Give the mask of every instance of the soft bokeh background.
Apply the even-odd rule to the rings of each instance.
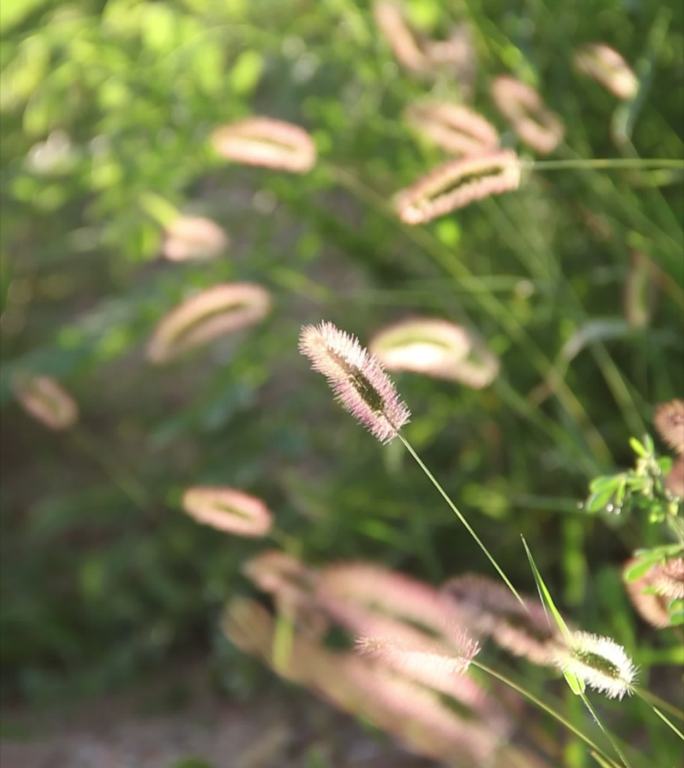
[[[641,682],[668,695],[679,638],[651,630],[636,617],[621,585],[620,564],[652,535],[646,520],[596,517],[579,508],[591,477],[633,463],[627,438],[650,431],[654,404],[684,393],[682,175],[675,171],[567,171],[529,174],[520,192],[482,202],[420,229],[402,227],[386,206],[393,194],[442,159],[441,151],[415,138],[401,116],[408,103],[429,92],[445,100],[465,98],[498,126],[507,145],[521,148],[490,100],[489,83],[506,71],[533,83],[566,124],[566,139],[553,157],[682,158],[682,7],[653,0],[406,2],[408,19],[428,37],[445,39],[456,30],[471,52],[472,81],[447,68],[426,79],[403,71],[375,26],[369,5],[351,0],[182,0],[176,2],[3,0],[2,7],[2,476],[2,691],[9,736],[35,739],[35,730],[12,729],[14,713],[44,711],[165,683],[153,706],[181,712],[196,679],[220,701],[256,711],[295,693],[226,641],[219,629],[219,614],[229,596],[254,592],[240,572],[241,562],[265,546],[203,528],[182,514],[179,501],[186,486],[207,483],[240,487],[267,501],[293,553],[314,564],[363,557],[435,582],[468,570],[488,572],[486,562],[398,444],[384,449],[333,403],[329,391],[296,352],[300,324],[326,318],[365,339],[393,320],[426,313],[476,328],[502,360],[500,376],[480,391],[407,373],[396,380],[414,415],[406,433],[520,586],[534,588],[518,535],[524,533],[562,608],[578,625],[617,638],[642,666]],[[155,325],[174,305],[197,289],[230,280],[255,281],[272,291],[274,307],[266,322],[163,366],[150,366],[143,352]],[[266,114],[305,126],[315,140],[320,159],[312,173],[299,176],[230,164],[213,153],[208,137],[217,126],[250,114]],[[164,214],[169,208],[213,218],[229,233],[231,244],[217,260],[175,264],[160,258]],[[10,391],[13,377],[29,371],[55,376],[79,403],[80,421],[66,432],[50,432],[19,408]],[[604,41],[620,50],[640,78],[639,98],[623,104],[572,68],[573,50],[590,41]],[[656,265],[656,302],[646,325],[634,328],[625,313],[624,290],[635,250]],[[666,757],[676,748],[636,703],[605,707],[619,734],[659,739]],[[322,746],[292,765],[337,765]],[[525,680],[542,691],[549,675],[527,666]],[[581,749],[569,749],[565,757],[572,766],[589,764]],[[578,705],[556,680],[556,692],[577,715]]]

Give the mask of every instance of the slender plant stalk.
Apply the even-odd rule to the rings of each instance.
[[[678,719],[684,721],[684,711],[648,690],[635,686],[634,691],[642,700],[652,706],[656,705],[661,709],[665,710]]]
[[[684,160],[664,158],[591,158],[583,159],[577,159],[537,161],[521,161],[521,165],[528,169],[536,171],[618,169],[644,169],[648,168],[657,169],[667,169],[684,170]]]
[[[591,715],[597,725],[604,734],[620,759],[625,767],[626,768],[632,768],[630,763],[619,746],[617,742],[609,731],[602,723],[593,707],[587,698],[586,693],[583,692],[579,694],[585,706]]]
[[[477,668],[501,682],[526,698],[557,721],[605,759],[609,759],[605,752],[588,736],[549,705],[529,691],[498,671],[484,664],[476,659],[469,662]]]
[[[466,529],[492,564],[499,575],[512,593],[527,611],[527,607],[519,594],[503,570],[474,530],[465,517],[459,510],[437,480],[424,463],[408,441],[401,433],[397,433],[399,438],[407,450],[426,475],[431,482]]]
[[[658,708],[653,705],[650,705],[656,715],[662,719],[679,737],[680,739],[684,741],[684,733],[677,728]]]

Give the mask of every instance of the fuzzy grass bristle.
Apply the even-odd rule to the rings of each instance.
[[[636,95],[639,84],[636,75],[620,53],[614,49],[602,43],[591,43],[582,47],[575,53],[574,60],[575,68],[581,73],[595,80],[619,99],[630,100]]]
[[[229,238],[221,227],[209,218],[196,216],[180,216],[170,223],[166,230],[162,251],[165,258],[171,261],[185,261],[209,259],[216,257],[229,243]]]
[[[558,648],[555,655],[556,664],[566,673],[572,673],[590,687],[605,694],[609,698],[620,699],[632,692],[637,673],[635,666],[621,645],[610,638],[579,631],[571,633]]]
[[[306,173],[315,166],[317,155],[316,148],[312,138],[303,128],[288,122],[267,117],[257,116],[247,118],[222,126],[214,131],[211,138],[212,145],[217,153],[225,158],[241,164],[260,166],[296,173]]]
[[[416,225],[425,223],[487,197],[513,191],[519,187],[521,176],[520,164],[516,154],[509,150],[498,150],[450,161],[437,167],[408,187],[398,192],[395,198],[395,208],[400,219],[407,224]]]
[[[184,494],[182,504],[187,514],[198,522],[212,527],[223,532],[246,537],[260,537],[268,533],[272,525],[272,514],[264,503],[259,499],[243,492],[229,487],[199,486],[188,489]]]
[[[680,454],[684,454],[684,399],[675,399],[658,405],[653,418],[653,422],[659,434],[663,441]]]
[[[36,420],[50,429],[58,431],[66,429],[74,425],[78,419],[78,407],[75,401],[55,379],[48,376],[20,376],[13,383],[14,396],[25,411]]]
[[[312,368],[325,376],[340,404],[376,437],[383,443],[390,443],[410,418],[410,411],[398,394],[393,383],[384,370],[380,362],[361,345],[356,337],[339,329],[330,322],[323,321],[317,325],[306,325],[301,329],[299,351],[311,361]]]
[[[208,343],[222,336],[256,324],[268,314],[271,305],[270,294],[259,285],[248,283],[227,283],[214,286],[194,295],[169,312],[158,324],[148,345],[147,352],[148,359],[155,364],[166,363],[184,354],[191,349]]]
[[[560,144],[564,135],[564,127],[560,118],[545,106],[540,94],[533,88],[510,76],[499,76],[492,82],[491,95],[497,107],[523,142],[540,154],[549,154]]]

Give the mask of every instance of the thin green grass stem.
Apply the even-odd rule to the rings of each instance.
[[[526,698],[539,708],[548,714],[579,738],[592,749],[605,758],[609,759],[605,752],[588,736],[549,705],[525,688],[501,673],[477,660],[472,660],[470,664],[501,682]]]
[[[512,593],[527,611],[527,607],[519,594],[501,567],[492,555],[463,515],[456,506],[438,481],[430,471],[408,441],[398,432],[399,438],[407,450],[434,486],[489,560],[499,575]]]
[[[597,725],[604,734],[608,740],[625,767],[626,768],[632,768],[631,764],[627,759],[617,742],[607,728],[602,723],[596,712],[584,692],[579,694],[585,706],[591,715]]]
[[[584,159],[521,161],[521,165],[525,168],[536,171],[578,170],[640,169],[667,169],[684,170],[684,160],[665,158],[588,158]]]
[[[651,704],[651,707],[655,714],[665,722],[679,737],[684,742],[684,733],[675,726],[658,708]]]

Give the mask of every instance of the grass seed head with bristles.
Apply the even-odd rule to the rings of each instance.
[[[333,604],[337,610],[357,606],[364,610],[367,617],[369,611],[378,616],[392,617],[418,628],[432,636],[459,648],[463,638],[463,616],[433,587],[405,574],[362,561],[328,566],[319,572],[317,599],[324,605]],[[359,634],[363,631],[353,624],[352,628]]]
[[[207,343],[221,336],[255,324],[264,318],[269,312],[271,303],[269,293],[259,285],[248,283],[226,283],[201,291],[182,303],[163,318],[156,327],[147,349],[148,360],[156,364],[165,363],[180,356],[189,350]]]
[[[405,644],[395,639],[370,636],[359,636],[356,641],[356,647],[362,654],[380,661],[405,676],[439,690],[446,687],[446,693],[450,692],[447,685],[451,678],[459,676],[466,672],[472,660],[479,651],[479,646],[474,640],[467,645],[461,655],[456,656],[445,653],[445,649],[437,643],[423,640],[414,644]]]
[[[40,375],[31,377],[19,376],[13,384],[14,395],[19,403],[26,412],[45,426],[53,430],[64,430],[74,425],[78,419],[78,407],[75,401],[53,377]]]
[[[166,230],[162,251],[165,258],[171,261],[183,261],[209,259],[218,255],[229,243],[229,238],[221,227],[210,219],[204,217],[190,216],[180,216],[170,223]]]
[[[684,599],[684,558],[671,558],[662,563],[660,563],[654,566],[649,573],[650,580],[656,593],[671,600],[679,600]]]
[[[324,375],[341,405],[383,443],[390,443],[410,418],[410,411],[398,394],[393,383],[378,360],[361,345],[356,337],[339,329],[330,322],[323,321],[318,325],[305,325],[300,332],[299,351],[310,359],[313,369]]]
[[[212,144],[216,152],[225,158],[242,164],[260,166],[297,173],[306,173],[314,167],[317,156],[316,147],[311,137],[303,128],[287,122],[267,117],[249,117],[221,127],[215,130],[211,138]]]
[[[492,97],[498,109],[507,119],[522,141],[540,154],[549,154],[560,144],[564,135],[564,127],[559,117],[545,106],[538,92],[533,88],[510,76],[500,76],[495,79],[491,87]]]
[[[665,628],[671,626],[670,606],[671,600],[684,599],[684,560],[680,558],[672,558],[663,563],[654,565],[645,573],[633,580],[626,577],[637,561],[634,557],[625,563],[623,570],[623,579],[627,592],[634,607],[643,619],[656,628]]]
[[[636,76],[619,52],[603,43],[586,44],[576,52],[574,58],[574,63],[577,70],[595,80],[620,99],[627,100],[631,99],[635,96],[638,89],[638,81]]]
[[[670,494],[684,500],[684,455],[680,455],[677,459],[668,473],[665,478],[664,484]]]
[[[424,101],[410,105],[406,111],[407,122],[416,131],[446,151],[458,155],[467,156],[481,154],[497,147],[499,143],[499,137],[495,128],[481,115],[465,106],[446,102],[430,102]]]
[[[500,150],[450,161],[434,169],[407,188],[396,194],[395,207],[401,220],[410,225],[422,224],[464,207],[480,199],[508,192],[519,188],[521,173],[517,154],[509,150]]]
[[[466,98],[471,95],[474,87],[477,68],[477,54],[473,40],[473,35],[471,26],[465,22],[455,26],[450,33],[448,38],[443,40],[426,40],[423,45],[423,51],[431,66],[436,71],[445,71],[451,78],[451,82],[457,84],[461,96]]]
[[[416,318],[398,322],[378,332],[369,343],[370,352],[377,356],[388,370],[407,370],[448,379],[450,369],[469,353],[471,346],[469,335],[459,326],[444,320],[429,318]]]
[[[227,487],[199,486],[188,489],[184,494],[182,504],[187,514],[198,522],[224,532],[247,537],[261,537],[268,533],[272,525],[272,514],[260,499],[235,489]]]
[[[555,657],[557,666],[565,673],[572,673],[590,687],[605,694],[609,698],[620,698],[631,693],[636,679],[636,669],[632,661],[627,655],[623,647],[610,638],[579,631],[574,631],[558,646]]]
[[[376,355],[387,369],[395,371],[410,371],[438,378],[455,381],[477,389],[487,386],[498,375],[499,361],[473,333],[451,322],[433,318],[416,318],[397,322],[374,335],[369,345],[371,352]]]
[[[449,579],[442,587],[442,593],[461,612],[468,627],[474,632],[490,636],[495,643],[514,655],[526,658],[538,665],[549,665],[553,663],[555,645],[558,640],[558,634],[549,622],[543,607],[537,600],[527,597],[524,608],[503,585],[488,578],[473,573]]]
[[[373,5],[373,14],[377,27],[385,38],[397,60],[408,70],[417,73],[422,73],[428,70],[430,66],[430,62],[419,43],[417,38],[407,23],[399,5],[392,0],[376,0]]]
[[[653,419],[654,424],[659,434],[663,441],[680,454],[684,454],[684,400],[680,399],[674,399],[657,406]]]
[[[320,637],[329,626],[326,616],[317,604],[315,597],[316,573],[293,556],[278,550],[268,550],[248,560],[243,564],[242,571],[258,588],[272,596],[279,612],[287,616],[306,634],[312,637]]]
[[[358,655],[346,661],[342,658],[337,670],[337,677],[343,676],[348,686],[356,690],[358,696],[354,713],[366,717],[377,726],[393,734],[418,753],[455,765],[485,765],[490,761],[499,744],[501,734],[476,717],[468,719],[460,717],[432,691],[426,689],[408,678],[403,677],[380,665],[376,665]]]

